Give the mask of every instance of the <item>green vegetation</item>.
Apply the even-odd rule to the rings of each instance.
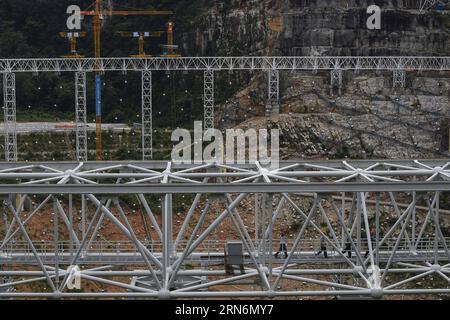
[[[34,133],[18,136],[18,146],[19,160],[32,162],[43,161],[76,161],[76,149],[75,132],[59,132],[57,133]],[[133,131],[113,132],[114,131],[103,132],[104,156],[104,160],[138,160],[142,159],[141,146],[141,140],[140,131]],[[172,142],[170,141],[171,129],[163,129],[155,128],[154,137],[154,158],[161,160],[169,160],[172,148]],[[89,160],[95,159],[95,132],[88,132],[88,142]],[[0,149],[0,157],[4,157],[4,150]]]
[[[17,122],[46,122],[65,121],[67,122],[74,121],[74,115],[68,112],[64,112],[58,111],[54,112],[50,112],[46,110],[40,110],[29,112],[22,110],[18,110],[17,117]]]
[[[0,58],[59,57],[68,53],[68,43],[57,34],[66,30],[66,10],[69,5],[75,4],[86,10],[93,0],[42,0],[32,3],[28,0],[1,0],[0,5]],[[198,55],[198,48],[192,48],[192,40],[200,21],[209,11],[212,2],[204,0],[167,0],[149,3],[143,0],[113,0],[114,7],[125,10],[148,9],[158,9],[173,10],[176,14],[171,17],[115,17],[105,19],[102,31],[102,57],[124,57],[136,52],[136,42],[115,36],[115,31],[158,30],[165,30],[165,24],[170,19],[175,21],[175,43],[179,44],[183,55]],[[18,121],[71,121],[74,117],[74,83],[73,74],[69,73],[58,74],[42,73],[37,75],[25,74],[17,74],[17,94]],[[155,125],[162,127],[191,127],[193,121],[202,119],[203,72],[173,73],[155,72],[153,76],[155,87],[153,95]],[[140,122],[141,104],[140,98],[141,90],[139,72],[130,72],[125,75],[118,73],[108,73],[103,76],[103,122],[128,123]],[[217,95],[216,99],[218,103],[225,101],[249,80],[250,75],[218,73],[216,79]],[[79,54],[89,57],[93,57],[93,43],[91,19],[86,17],[83,21],[82,30],[87,32],[88,36],[78,41]],[[88,122],[95,120],[94,105],[93,74],[88,74],[87,82]],[[159,45],[167,41],[164,36],[159,39],[153,39],[147,43],[147,52],[156,55],[162,53]],[[214,48],[209,48],[207,54],[215,55]],[[185,52],[189,50],[197,50],[194,52]]]

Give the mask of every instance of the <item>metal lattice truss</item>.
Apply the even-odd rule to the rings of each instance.
[[[210,70],[206,70],[204,73],[204,130],[210,129],[214,129],[214,102],[215,98],[214,91],[214,72]]]
[[[86,72],[75,72],[75,102],[76,120],[75,118],[76,126],[76,145],[77,161],[83,162],[88,160],[87,135],[87,115],[86,92]]]
[[[332,95],[333,88],[336,87],[338,88],[339,92],[340,95],[341,93],[343,82],[343,77],[342,70],[340,69],[336,69],[331,71],[330,86],[331,93]]]
[[[447,202],[450,185],[450,162],[442,160],[412,161],[282,162],[279,169],[266,169],[258,163],[245,165],[177,165],[165,162],[0,164],[0,193],[3,197],[2,219],[0,223],[0,276],[9,280],[0,285],[0,297],[84,298],[128,297],[169,298],[321,296],[363,296],[379,298],[385,295],[422,294],[450,294],[450,243],[442,221],[449,212],[440,207]],[[283,229],[286,233],[287,253],[275,254],[279,246],[279,235]],[[241,251],[229,252],[230,245],[239,246]],[[325,249],[328,257],[316,254]],[[79,283],[81,290],[72,291]]]
[[[406,78],[405,71],[401,70],[394,70],[393,73],[393,88],[404,88],[406,83]]]
[[[153,126],[152,103],[152,71],[143,71],[142,74],[142,144],[143,160],[153,160]]]
[[[155,71],[212,70],[218,71],[223,70],[318,70],[331,70],[335,69],[350,70],[383,70],[387,71],[400,70],[446,71],[450,70],[450,57],[393,56],[389,57],[351,56],[332,57],[322,56],[295,56],[281,57],[191,57],[169,58],[103,58],[99,59],[91,58],[78,59],[52,58],[30,59],[0,59],[0,72],[25,72],[29,73],[48,72],[95,72],[98,68],[102,71]]]
[[[280,79],[280,75],[278,70],[271,70],[267,72],[268,80],[268,99],[266,109],[266,115],[271,116],[269,115],[279,114],[279,104],[280,96],[279,89]]]
[[[76,91],[75,93],[77,133],[77,161],[86,161],[88,154],[87,149],[86,116],[86,72],[105,71],[135,71],[142,72],[142,145],[144,161],[152,159],[152,94],[151,71],[160,71],[183,70],[204,71],[204,124],[206,129],[214,127],[214,72],[222,70],[263,70],[268,72],[268,99],[266,109],[268,115],[279,113],[279,71],[308,70],[312,71],[325,70],[331,71],[331,89],[337,85],[341,93],[342,81],[342,71],[347,70],[374,70],[378,72],[388,70],[393,72],[393,87],[405,87],[405,71],[409,70],[424,71],[450,71],[450,57],[309,57],[192,57],[170,58],[141,58],[63,59],[46,58],[40,59],[0,59],[0,73],[3,73],[4,83],[5,137],[6,161],[17,161],[17,138],[15,116],[16,112],[15,87],[15,74],[24,72],[36,74],[40,72],[75,72]]]
[[[16,101],[15,78],[15,74],[11,73],[3,73],[3,86],[4,108],[5,139],[5,155],[7,161],[17,161],[17,141],[16,118]]]
[[[437,4],[440,3],[446,3],[449,1],[445,0],[421,0],[420,3],[419,9],[419,13],[423,14],[424,13],[432,8]]]

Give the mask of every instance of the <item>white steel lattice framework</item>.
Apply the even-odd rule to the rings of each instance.
[[[3,197],[3,219],[0,223],[0,277],[8,277],[9,281],[0,285],[0,297],[70,298],[143,297],[164,299],[220,297],[355,296],[378,298],[388,295],[431,294],[450,294],[450,241],[444,228],[443,216],[450,213],[441,206],[448,201],[450,186],[450,162],[446,160],[363,161],[282,162],[279,169],[264,168],[258,163],[243,165],[204,164],[200,165],[178,165],[164,162],[44,163],[34,164],[0,163],[0,193]],[[223,252],[229,241],[243,245],[237,262]],[[287,233],[287,253],[274,258],[282,229]],[[86,291],[84,285],[90,282],[104,284],[104,291]],[[82,291],[73,291],[67,286],[77,279],[81,279]],[[41,291],[42,285],[20,287],[24,285],[45,282],[48,289]],[[36,232],[36,223],[46,226],[45,233]],[[315,253],[324,246],[327,252],[327,258]],[[80,227],[80,214],[87,222],[87,228]],[[146,235],[141,231],[143,223],[151,227]],[[138,225],[135,218],[140,212],[144,221]],[[13,203],[14,195],[19,195],[20,201]],[[286,216],[294,218],[288,227]],[[81,200],[81,195],[87,198],[86,205]],[[101,231],[106,224],[109,232]]]
[[[393,88],[403,88],[405,87],[406,79],[405,71],[403,70],[394,70],[393,73]]]
[[[266,108],[266,114],[270,116],[270,115],[279,114],[279,103],[280,95],[279,91],[280,75],[278,70],[270,70],[267,72],[268,80],[268,100]]]
[[[17,161],[17,141],[16,118],[16,99],[15,74],[7,72],[3,74],[3,86],[4,108],[5,139],[5,155],[7,161]]]
[[[76,125],[76,152],[78,161],[83,162],[88,160],[87,138],[87,115],[86,92],[86,72],[75,72],[75,91]]]
[[[205,130],[214,128],[214,107],[215,101],[214,103],[215,98],[214,91],[214,71],[210,70],[206,70],[204,73],[204,128]]]
[[[341,93],[343,83],[343,79],[342,70],[340,69],[334,69],[336,70],[332,70],[331,73],[330,86],[331,94],[333,93],[333,89],[334,87],[338,87],[339,93],[340,95]]]
[[[351,70],[375,70],[382,71],[405,70],[444,71],[450,71],[450,57],[390,56],[371,57],[367,56],[335,56],[331,57],[323,56],[312,57],[308,56],[292,56],[286,57],[280,56],[278,57],[191,57],[169,58],[105,58],[97,59],[93,58],[77,59],[53,58],[31,59],[0,59],[0,72],[26,73],[37,72],[75,72],[79,71],[90,72],[95,72],[98,67],[102,72],[113,71],[170,71],[241,70],[278,70],[282,71],[299,70],[326,70],[330,71],[334,69]]]
[[[152,101],[152,71],[142,71],[142,144],[143,160],[151,160],[153,157],[153,149],[152,142],[153,132]]]
[[[52,58],[32,59],[0,59],[0,73],[4,73],[4,81],[7,85],[4,90],[5,110],[5,127],[9,133],[5,134],[7,141],[5,148],[8,161],[17,161],[17,143],[15,125],[15,114],[16,110],[15,95],[15,78],[14,73],[65,72],[77,72],[76,79],[82,81],[81,75],[87,72],[96,72],[99,68],[102,72],[113,71],[135,71],[142,72],[142,80],[147,82],[142,84],[143,126],[143,160],[148,160],[152,158],[152,145],[151,89],[151,71],[205,71],[205,104],[205,128],[214,123],[212,110],[214,105],[214,84],[212,71],[230,70],[262,70],[268,72],[268,101],[266,109],[267,114],[279,114],[279,71],[285,71],[308,70],[313,71],[326,70],[331,72],[331,86],[338,85],[341,89],[342,81],[342,72],[346,70],[362,70],[393,71],[393,87],[405,87],[405,71],[450,71],[450,57],[354,57],[350,56],[336,57],[306,57],[298,56],[296,57],[191,57],[169,58],[109,58],[95,59],[91,58],[81,59]],[[77,100],[83,96],[81,86],[77,86],[76,97],[77,144],[78,148],[77,155],[80,161],[86,159],[84,131],[79,129],[83,124],[83,116],[77,112],[86,101]]]

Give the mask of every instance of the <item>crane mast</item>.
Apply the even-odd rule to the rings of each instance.
[[[145,15],[160,16],[173,14],[173,11],[160,11],[156,10],[134,11],[124,11],[102,10],[101,5],[103,0],[96,0],[95,3],[94,11],[85,11],[80,13],[84,16],[93,16],[94,48],[95,59],[101,58],[101,27],[103,16],[138,16]],[[102,131],[102,99],[101,95],[102,93],[101,88],[102,84],[101,73],[101,66],[98,59],[96,63],[95,82],[95,92],[96,126],[96,160],[100,162],[103,158]]]
[[[96,160],[100,162],[103,158],[102,133],[102,126],[101,97],[101,75],[100,66],[97,65],[97,70],[95,76],[95,99],[96,121]],[[94,44],[95,58],[99,59],[101,56],[101,21],[102,17],[100,9],[101,0],[96,0],[95,10],[95,14],[93,19],[94,39]]]

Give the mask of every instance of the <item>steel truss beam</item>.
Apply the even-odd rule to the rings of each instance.
[[[11,162],[15,162],[18,160],[17,155],[17,140],[16,117],[16,92],[15,73],[4,72],[3,75],[3,86],[4,108],[5,139],[5,151],[6,161]]]
[[[215,124],[214,121],[214,115],[215,95],[214,90],[215,86],[214,81],[214,70],[205,70],[204,73],[204,130],[213,129]]]
[[[37,186],[41,185],[50,186],[62,179],[64,183],[69,179],[76,179],[99,188],[103,185],[110,186],[110,179],[135,179],[131,181],[118,181],[122,185],[167,185],[166,179],[173,179],[179,185],[203,185],[205,178],[217,178],[228,179],[214,184],[248,185],[257,180],[263,178],[272,177],[272,184],[287,185],[291,184],[300,185],[324,185],[332,192],[336,191],[335,185],[343,186],[348,184],[351,189],[365,184],[364,191],[381,191],[374,188],[392,185],[396,189],[410,185],[417,187],[424,186],[447,189],[448,179],[450,175],[450,162],[445,160],[423,160],[377,161],[331,161],[327,162],[287,161],[282,161],[279,169],[266,170],[258,163],[236,165],[216,164],[206,164],[202,165],[169,163],[165,162],[126,162],[50,163],[0,163],[0,180],[4,182],[13,182],[2,185],[13,187]],[[262,187],[266,184],[256,184],[255,189]],[[21,180],[22,184],[16,184],[15,180]],[[91,182],[96,179],[95,185]]]
[[[30,72],[94,72],[99,68],[103,71],[173,71],[177,70],[181,71],[230,70],[283,70],[287,71],[294,70],[332,70],[336,69],[347,70],[365,70],[390,71],[397,70],[450,71],[450,57],[423,57],[403,56],[381,57],[350,56],[332,57],[321,56],[315,57],[303,56],[281,57],[191,57],[169,58],[108,58],[96,59],[92,58],[80,59],[49,58],[31,59],[0,59],[0,72]]]
[[[268,116],[275,115],[279,114],[280,110],[280,105],[279,107],[280,99],[280,94],[279,90],[280,84],[280,75],[278,70],[270,70],[267,72],[268,82],[268,99],[266,109],[266,115]]]
[[[440,217],[447,212],[439,207],[444,200],[444,191],[450,191],[450,162],[445,160],[406,161],[281,162],[280,169],[264,169],[259,163],[243,165],[180,165],[158,162],[22,164],[0,163],[0,180],[7,185],[0,186],[6,219],[0,222],[0,277],[8,277],[8,282],[0,284],[0,297],[85,298],[127,297],[182,298],[213,297],[358,296],[377,298],[387,295],[426,294],[450,294],[450,239],[444,237]],[[239,241],[242,245],[243,268],[238,271],[225,266],[224,250],[228,241]],[[92,282],[105,285],[105,292],[73,293],[67,286],[77,276],[83,283]],[[42,240],[34,230],[37,216],[49,209],[55,214],[48,217],[52,222],[45,231],[52,239]],[[18,292],[10,289],[24,284],[45,281],[51,292]],[[136,223],[134,210],[137,206],[152,224],[152,232],[144,235]],[[278,250],[279,236],[275,230],[287,230],[287,257],[274,258],[274,253]],[[285,217],[286,213],[294,217],[298,228],[289,229]],[[161,206],[150,209],[148,196],[160,198]],[[28,197],[36,202],[25,215],[23,204]],[[105,234],[102,230],[105,225],[117,231]],[[325,246],[328,258],[316,254]],[[13,203],[13,194],[20,194],[18,203]],[[121,234],[120,238],[111,239],[107,234]],[[255,215],[248,213],[254,203]],[[47,197],[36,196],[47,191]],[[137,197],[122,196],[133,193]],[[446,281],[433,281],[437,277]]]
[[[142,145],[143,159],[144,161],[153,159],[153,125],[152,96],[152,71],[142,71],[142,130]]]
[[[84,162],[88,160],[87,139],[87,114],[86,91],[86,72],[75,72],[75,104],[76,120],[75,118],[76,126],[76,145],[77,161]]]
[[[314,162],[299,160],[282,160],[280,167],[294,166],[298,168],[308,168],[312,165],[318,168],[327,168],[332,171],[340,170],[344,171],[349,169],[344,164],[350,165],[355,168],[371,167],[380,168],[396,167],[406,169],[400,174],[405,175],[412,173],[424,175],[430,173],[429,168],[441,167],[447,163],[447,159],[427,159],[415,160],[411,159],[397,160],[348,160],[344,162],[340,160],[314,160]],[[135,166],[155,170],[164,170],[167,166],[167,161],[97,161],[83,163],[82,169],[88,170],[92,173],[101,171],[108,167],[111,170],[121,168],[132,168]],[[0,173],[5,173],[35,168],[36,171],[42,170],[52,170],[63,171],[70,170],[79,165],[80,162],[54,161],[36,163],[22,162],[11,163],[5,162],[0,162]],[[231,166],[237,170],[252,170],[256,167],[254,163],[246,163],[244,164],[235,164]],[[193,169],[193,164],[182,164],[172,163],[172,169],[177,170]],[[406,171],[407,169],[415,171]]]

